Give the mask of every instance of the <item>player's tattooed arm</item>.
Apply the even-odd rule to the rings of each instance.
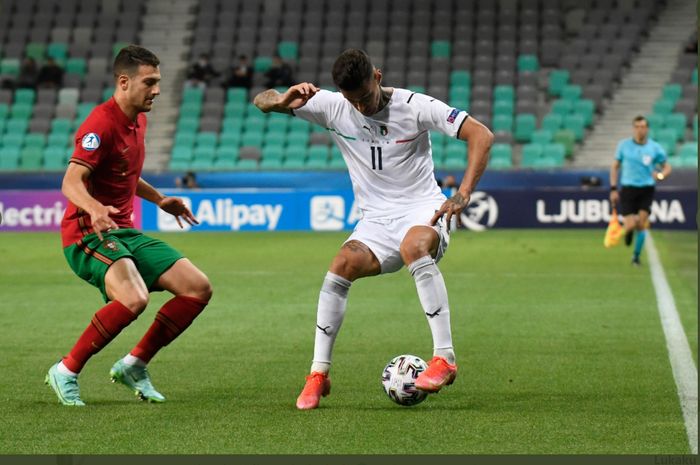
[[[274,89],[270,89],[257,94],[254,100],[254,104],[262,111],[266,113],[272,111],[284,113],[290,113],[294,110],[304,106],[308,100],[314,96],[319,90],[317,87],[310,83],[301,83],[291,87],[285,92],[281,94]]]

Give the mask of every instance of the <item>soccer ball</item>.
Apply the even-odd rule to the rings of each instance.
[[[419,390],[415,387],[415,381],[419,374],[428,368],[425,361],[418,357],[413,355],[401,355],[392,359],[386,366],[383,371],[382,378],[382,382],[384,390],[391,400],[400,405],[407,406],[415,405],[423,401],[427,396],[426,392]]]

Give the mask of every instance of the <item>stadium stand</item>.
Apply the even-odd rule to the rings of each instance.
[[[206,87],[183,88],[177,114],[169,121],[176,124],[166,168],[176,170],[301,169],[343,169],[345,165],[325,130],[284,115],[264,115],[251,104],[252,97],[263,89],[275,54],[291,65],[296,81],[311,81],[324,88],[334,89],[329,71],[336,56],[347,47],[364,47],[383,71],[385,84],[427,93],[466,110],[492,128],[497,138],[490,162],[492,168],[550,168],[568,165],[601,117],[665,2],[640,0],[502,0],[494,3],[469,0],[331,0],[199,0],[191,12],[196,12],[185,66],[206,52],[219,75]],[[113,53],[126,43],[138,41],[148,0],[91,1],[87,0],[4,0],[0,9],[0,170],[62,170],[70,150],[72,132],[93,107],[111,95],[112,77],[109,69]],[[649,116],[654,133],[681,164],[696,165],[691,145],[697,136],[697,60],[685,53]],[[42,65],[51,56],[65,71],[59,88],[16,88],[23,60],[29,56]],[[466,167],[464,144],[432,133],[433,157],[437,168],[454,169]],[[248,55],[254,69],[251,88],[227,88],[223,85],[240,55]]]

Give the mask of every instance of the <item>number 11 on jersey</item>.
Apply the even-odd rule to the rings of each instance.
[[[371,146],[372,169],[377,170],[382,170],[382,147]]]

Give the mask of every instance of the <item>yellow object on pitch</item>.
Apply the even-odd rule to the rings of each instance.
[[[604,247],[609,248],[618,245],[622,236],[624,231],[622,226],[619,221],[616,209],[613,208],[611,215],[611,218],[607,227],[604,239]]]

